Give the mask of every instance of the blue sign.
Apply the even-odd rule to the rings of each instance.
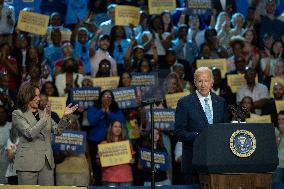
[[[154,127],[161,130],[172,130],[174,126],[175,120],[175,110],[173,109],[153,109],[154,121]],[[146,111],[147,126],[145,127],[150,128],[151,126],[151,116],[150,111],[148,108]]]
[[[154,150],[154,157],[155,167],[157,170],[166,171],[168,170],[169,166],[168,156],[167,152],[163,151]],[[143,167],[147,168],[151,168],[151,149],[140,147],[139,148],[139,161]]]
[[[29,8],[33,9],[33,12],[37,12],[38,14],[40,12],[39,8],[40,6],[41,0],[5,0],[6,3],[13,6],[15,10],[15,17],[17,21],[19,14],[20,10],[22,10],[24,8]]]
[[[134,87],[122,87],[120,88],[114,89],[112,90],[115,100],[118,104],[120,109],[133,108],[137,107],[138,106],[137,101],[136,95],[136,91]]]
[[[76,131],[69,131],[65,130],[67,131],[63,131],[62,135],[58,136],[55,136],[53,140],[53,146],[52,144],[53,149],[55,152],[64,151],[71,151],[75,153],[76,154],[81,154],[85,153],[86,149],[86,132]]]
[[[75,88],[71,89],[71,102],[75,104],[78,104],[80,108],[81,107],[87,108],[91,106],[94,106],[94,103],[98,100],[101,89],[100,87],[84,87],[82,88]]]

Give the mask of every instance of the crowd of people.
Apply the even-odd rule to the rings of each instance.
[[[275,182],[284,182],[284,166],[283,111],[278,112],[275,102],[284,99],[284,15],[275,12],[284,7],[282,3],[271,0],[252,0],[248,2],[247,10],[243,14],[239,12],[235,1],[213,1],[212,9],[201,15],[194,14],[186,9],[185,1],[177,1],[178,8],[173,11],[165,10],[156,15],[149,15],[147,1],[107,0],[74,1],[81,10],[79,16],[59,9],[63,2],[58,1],[58,7],[54,5],[54,11],[41,11],[51,17],[46,35],[38,35],[18,30],[14,7],[1,0],[0,1],[0,184],[71,185],[83,186],[94,185],[116,186],[149,185],[151,181],[151,169],[142,165],[139,158],[139,147],[151,149],[151,135],[147,126],[150,120],[145,114],[149,107],[140,102],[145,91],[137,86],[137,107],[124,109],[118,106],[112,90],[102,90],[96,102],[88,108],[76,105],[70,105],[71,100],[70,93],[73,88],[88,88],[97,87],[92,78],[119,76],[118,88],[132,86],[132,75],[137,74],[155,74],[159,79],[152,92],[162,98],[154,102],[154,109],[170,109],[164,95],[185,92],[196,94],[200,99],[210,94],[209,107],[214,110],[213,117],[204,117],[208,122],[191,122],[190,116],[185,118],[183,113],[189,109],[195,119],[199,110],[192,104],[197,103],[191,98],[184,98],[178,103],[175,129],[154,129],[154,149],[167,154],[168,169],[156,171],[156,182],[162,185],[185,184],[183,177],[190,180],[181,168],[182,154],[192,155],[191,149],[182,153],[181,142],[192,142],[196,135],[185,135],[185,127],[192,127],[220,122],[228,122],[235,119],[235,115],[224,107],[241,105],[247,108],[246,119],[269,114],[275,127],[280,163],[273,177]],[[102,168],[97,145],[126,140],[130,142],[132,158],[129,163]],[[53,135],[60,134],[63,130],[85,131],[87,135],[86,153],[80,155],[65,151],[52,153],[51,143]],[[122,4],[140,7],[140,22],[136,27],[131,24],[125,26],[115,25],[115,7]],[[225,59],[227,64],[226,73],[213,65],[210,70],[197,68],[197,60]],[[66,107],[62,118],[50,109],[49,97],[66,97]],[[227,78],[234,74],[242,74],[245,80],[244,84],[235,91],[227,82]],[[215,112],[215,99],[225,113]],[[207,104],[201,104],[205,113]],[[28,7],[21,11],[34,11]],[[192,169],[188,163],[187,171]],[[42,0],[43,7],[47,1]],[[228,117],[222,117],[228,113]]]

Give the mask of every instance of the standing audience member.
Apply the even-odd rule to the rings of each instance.
[[[0,0],[0,5],[1,9],[0,16],[0,41],[2,42],[6,42],[12,45],[12,34],[14,29],[15,19],[15,12],[14,7],[8,4],[3,0]]]
[[[130,163],[134,163],[134,158],[132,158],[129,163],[127,163],[119,165],[104,167],[102,167],[102,184],[105,186],[113,187],[126,186],[131,186],[133,181],[132,167],[131,167]],[[111,122],[107,131],[107,133],[106,140],[103,141],[99,144],[105,144],[119,142],[127,140],[127,137],[125,128],[120,121],[116,120]],[[133,150],[130,141],[129,142],[129,143],[131,151],[131,155],[133,156],[135,152]],[[100,153],[98,155],[100,158]]]
[[[50,118],[50,104],[47,105],[44,111],[39,110],[40,92],[38,87],[31,84],[32,83],[27,83],[20,88],[18,95],[18,109],[13,112],[12,117],[13,127],[16,128],[19,134],[19,145],[16,151],[14,163],[14,167],[18,175],[18,181],[20,185],[54,185],[54,166],[53,153],[51,147],[51,133],[60,135],[62,131],[69,123],[68,115],[72,114],[78,107],[78,105],[72,106],[70,104],[65,108],[63,116],[58,125]]]

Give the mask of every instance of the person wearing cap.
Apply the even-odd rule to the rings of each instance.
[[[256,71],[254,68],[250,67],[246,67],[246,69],[244,77],[246,81],[246,83],[238,88],[236,95],[237,99],[237,104],[239,104],[243,97],[248,96],[252,97],[254,104],[255,108],[258,108],[254,110],[257,114],[261,114],[261,109],[266,101],[269,95],[268,94],[268,88],[264,85],[260,83],[256,83],[255,79],[256,77]]]
[[[144,51],[144,47],[141,45],[137,45],[133,47],[134,43],[132,41],[126,53],[125,58],[124,65],[125,69],[129,72],[131,72],[138,69],[138,64],[139,66],[141,61],[142,62],[145,57]]]
[[[114,4],[110,4],[107,8],[107,13],[109,18],[110,19],[106,21],[101,23],[99,27],[101,30],[102,28],[102,35],[106,35],[104,34],[110,35],[111,29],[114,25],[115,27],[115,7],[118,5]],[[130,28],[131,27],[125,26],[124,27],[124,28],[126,32],[126,36],[129,37],[131,36],[132,32]]]
[[[95,77],[97,73],[99,68],[99,63],[102,61],[100,60],[106,59],[110,61],[111,63],[111,75],[113,76],[117,76],[117,65],[115,59],[109,54],[108,50],[110,46],[110,36],[108,35],[101,35],[99,39],[98,46],[99,47],[98,49],[92,57],[90,57],[91,75],[93,77]],[[94,45],[91,45],[90,49],[91,47],[94,51]]]

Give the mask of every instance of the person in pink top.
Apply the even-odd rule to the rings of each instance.
[[[133,181],[133,177],[131,163],[134,163],[134,158],[132,158],[130,162],[126,164],[117,165],[113,166],[106,167],[102,167],[102,184],[105,186],[109,186],[113,187],[118,186],[131,186]],[[113,142],[118,142],[126,140],[126,136],[125,131],[120,121],[112,121],[108,129],[106,140],[101,142],[100,144],[112,143]],[[131,143],[130,145],[132,156],[136,153],[134,151],[132,148]],[[100,152],[99,155],[97,156],[100,156]]]
[[[99,62],[100,64],[101,60],[106,59],[110,61],[111,63],[111,76],[117,76],[117,64],[114,58],[109,54],[108,50],[110,46],[110,36],[108,35],[101,35],[99,39],[98,46],[99,46],[98,50],[96,50],[94,54],[92,53],[91,52],[94,52],[94,50],[96,43],[92,43],[91,45],[90,59],[91,71],[91,76],[94,77],[95,77],[97,73],[99,68]]]

